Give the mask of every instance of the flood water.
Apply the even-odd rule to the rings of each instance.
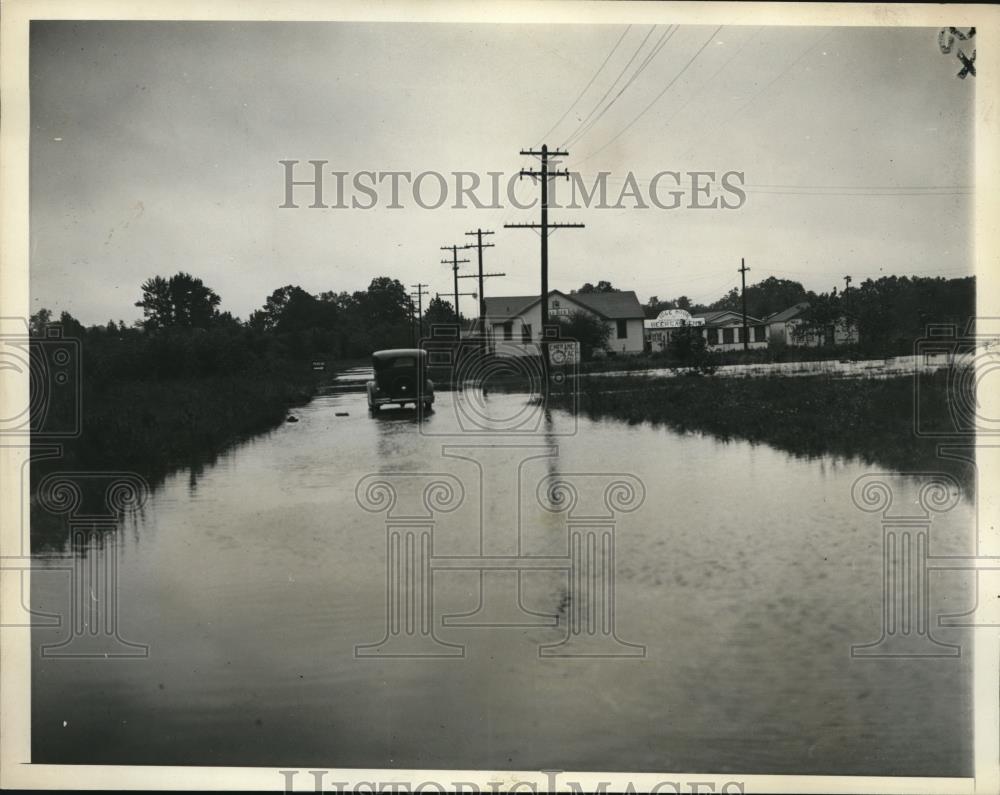
[[[66,639],[66,629],[34,630],[32,761],[66,763],[755,772],[970,776],[971,772],[971,639],[960,629],[933,627],[937,640],[963,646],[960,658],[852,659],[850,646],[877,641],[881,633],[882,533],[879,514],[861,512],[850,497],[855,479],[876,468],[834,458],[800,459],[770,447],[545,411],[531,434],[459,435],[469,417],[492,428],[537,411],[522,394],[498,394],[466,404],[461,393],[439,393],[436,411],[427,418],[389,408],[369,418],[362,393],[324,395],[294,412],[299,420],[234,448],[198,475],[180,471],[156,489],[141,513],[127,517],[108,543],[117,566],[119,636],[148,648],[147,658],[40,657],[40,646]],[[427,591],[437,657],[387,657],[402,646],[377,645],[387,634],[387,510],[404,556],[434,555],[435,567]],[[609,613],[600,614],[580,649],[627,656],[558,656],[570,621],[580,621],[580,584],[560,561],[578,553],[591,562],[613,533],[613,639],[606,632]],[[31,594],[34,609],[65,614],[70,588],[62,556],[39,554]],[[973,505],[963,498],[933,524],[932,553],[967,554],[974,544]],[[971,574],[937,571],[931,581],[931,616],[972,607]],[[551,568],[475,570],[475,560],[485,558],[547,559]],[[546,503],[546,486],[560,479],[576,484],[578,504]],[[452,491],[423,499],[429,482],[448,483]],[[624,499],[603,499],[613,482],[628,484]],[[395,504],[380,501],[379,480],[395,488]],[[402,626],[421,619],[403,610]]]

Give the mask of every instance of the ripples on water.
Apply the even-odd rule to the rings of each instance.
[[[455,429],[454,393],[442,393],[421,434],[413,411],[367,415],[362,394],[344,392],[322,397],[295,412],[300,420],[230,451],[195,479],[178,472],[157,489],[142,514],[128,519],[117,535],[122,635],[151,647],[148,660],[33,660],[33,758],[35,762],[453,768],[672,770],[955,776],[971,774],[971,657],[930,660],[851,660],[850,645],[877,640],[880,626],[881,531],[877,516],[860,512],[849,497],[854,479],[871,468],[835,458],[800,460],[770,447],[606,420],[593,421],[553,411],[534,436],[469,438],[428,435]],[[552,472],[633,473],[645,484],[646,503],[617,522],[617,632],[621,639],[647,646],[639,659],[539,659],[538,646],[557,642],[564,632],[549,624],[572,609],[565,574],[547,570],[521,575],[522,612],[513,606],[517,575],[498,571],[483,576],[487,607],[530,626],[490,627],[440,626],[440,616],[475,612],[481,576],[473,570],[435,573],[435,618],[440,639],[467,646],[463,659],[355,659],[354,645],[377,641],[385,633],[385,518],[358,508],[354,488],[362,474],[389,470],[454,474],[465,487],[465,504],[439,519],[433,535],[436,554],[566,554],[565,520],[538,507],[535,485]],[[966,500],[934,524],[934,547],[942,554],[966,554],[974,545],[973,508]],[[42,554],[31,594],[36,609],[60,611],[67,600],[67,578]],[[973,601],[968,575],[948,572],[933,578],[932,614],[966,610]],[[514,416],[526,397],[497,393],[484,402],[498,416]],[[959,629],[934,629],[943,642],[967,643]],[[59,631],[35,630],[35,646],[60,639]]]

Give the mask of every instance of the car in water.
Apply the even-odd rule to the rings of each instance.
[[[366,383],[368,406],[372,413],[378,412],[383,406],[395,404],[401,407],[410,404],[423,407],[425,411],[431,410],[434,400],[434,386],[432,381],[426,377],[427,361],[427,352],[420,349],[390,349],[373,352],[372,363],[374,378]]]

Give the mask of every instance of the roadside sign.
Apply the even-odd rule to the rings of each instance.
[[[548,343],[549,357],[550,364],[555,366],[579,363],[579,347],[577,341],[569,341],[567,342],[552,342]]]

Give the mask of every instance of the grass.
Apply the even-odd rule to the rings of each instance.
[[[203,464],[234,443],[279,424],[286,418],[288,407],[308,402],[315,390],[311,378],[290,379],[274,375],[258,377],[232,375],[159,381],[115,381],[102,386],[84,384],[82,431],[81,436],[66,442],[64,455],[52,464],[64,470],[125,470],[137,473],[156,482],[175,469]],[[43,474],[44,466],[38,466],[38,473]]]
[[[634,423],[648,422],[682,431],[704,431],[724,439],[736,438],[765,443],[803,457],[833,454],[900,471],[946,470],[959,477],[967,488],[973,486],[972,468],[938,456],[938,446],[943,440],[914,434],[914,378],[906,377],[879,379],[848,379],[817,376],[786,378],[778,376],[744,379],[693,377],[666,379],[630,375],[596,381],[582,380],[578,391],[579,411],[593,418],[607,417]],[[950,427],[948,372],[920,375],[920,418],[936,427]],[[556,406],[561,398],[554,394]]]
[[[764,364],[786,362],[806,362],[848,359],[881,358],[891,354],[884,351],[863,351],[857,346],[841,346],[833,347],[776,346],[747,350],[716,351],[709,355],[709,361],[715,366],[742,364]],[[678,363],[666,350],[661,352],[611,356],[585,362],[580,365],[581,373],[604,372],[631,372],[667,368]],[[912,346],[905,353],[912,353]]]

